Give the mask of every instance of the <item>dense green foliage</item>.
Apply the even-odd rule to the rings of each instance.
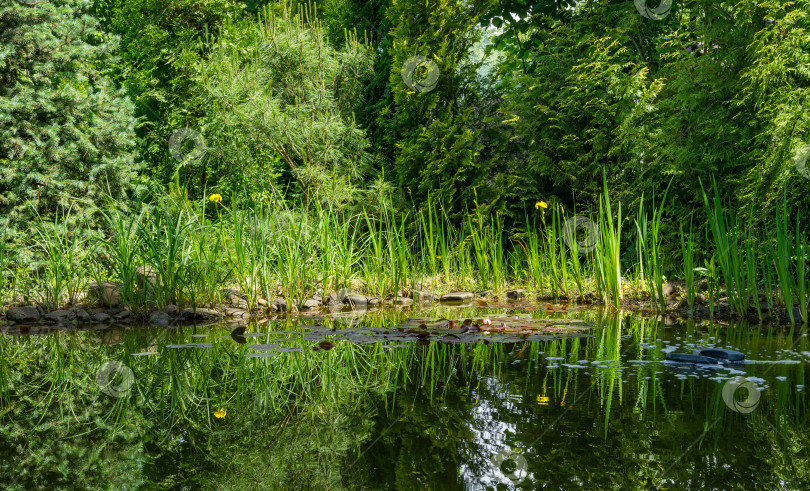
[[[199,107],[208,108],[208,116],[200,119],[211,148],[207,170],[213,174],[209,187],[232,194],[273,189],[278,182],[287,194],[274,193],[281,197],[293,198],[299,194],[308,205],[315,199],[322,203],[337,206],[356,199],[359,195],[356,190],[370,164],[369,143],[353,118],[371,71],[371,60],[367,49],[350,38],[340,49],[335,49],[327,42],[318,23],[284,11],[277,16],[262,17],[258,22],[247,21],[225,32],[219,42],[211,48],[210,56],[199,68],[201,84],[196,95]],[[219,187],[216,178],[228,180]]]
[[[682,251],[694,250],[688,263],[721,265],[722,246],[710,232],[711,207],[704,206],[702,183],[718,182],[716,203],[736,217],[734,234],[769,251],[780,236],[801,254],[808,207],[806,158],[810,144],[810,5],[807,0],[727,3],[704,0],[674,4],[670,11],[655,16],[630,1],[490,1],[322,0],[318,1],[154,0],[21,1],[3,3],[1,84],[0,201],[3,223],[24,218],[31,203],[44,216],[85,218],[109,196],[127,208],[126,191],[139,182],[151,185],[146,204],[154,203],[175,182],[195,201],[215,192],[247,208],[263,202],[276,212],[289,207],[314,217],[322,208],[338,210],[344,225],[361,216],[356,237],[370,233],[391,188],[394,210],[405,222],[394,221],[411,243],[431,244],[420,218],[429,206],[457,236],[459,275],[469,265],[483,279],[493,265],[481,259],[495,250],[519,256],[538,222],[527,218],[537,200],[547,201],[558,218],[609,210],[660,210],[654,246],[619,220],[609,238],[622,270],[644,276],[644,246],[664,257],[653,268],[656,281],[683,273]],[[485,227],[504,231],[504,242],[496,247],[479,234]],[[413,251],[435,274],[439,269],[435,252]],[[687,218],[694,225],[688,246],[676,238]],[[548,261],[581,272],[569,254]],[[777,268],[760,255],[753,271]],[[545,242],[563,245],[561,237],[545,229]],[[84,203],[70,214],[63,208],[77,200]],[[777,207],[785,225],[776,234]],[[748,279],[764,284],[772,281],[759,275]],[[780,260],[801,264],[805,257]],[[515,264],[532,260],[509,256]],[[135,161],[144,165],[136,178]]]
[[[312,170],[312,160],[344,175],[336,202],[350,200],[348,195],[377,180],[377,172],[353,172],[356,166],[381,170],[403,197],[421,203],[429,193],[439,194],[454,213],[469,208],[474,188],[480,202],[508,210],[519,221],[527,201],[555,198],[566,204],[596,205],[605,168],[610,187],[631,203],[656,194],[674,176],[670,217],[688,213],[700,203],[698,180],[714,176],[729,185],[724,198],[743,208],[773,204],[786,185],[790,209],[808,204],[798,185],[806,179],[796,171],[794,159],[810,138],[810,118],[807,117],[809,64],[807,0],[723,4],[706,0],[676,5],[659,20],[640,15],[632,2],[429,1],[432,2],[327,0],[311,3],[243,2],[233,0],[95,0],[93,10],[107,30],[122,37],[118,47],[108,39],[73,55],[98,69],[108,68],[136,103],[140,157],[146,163],[144,178],[166,185],[178,172],[181,183],[197,193],[220,184],[229,193],[275,186],[281,174],[283,198],[312,198],[303,188],[322,187],[327,175]],[[171,135],[184,126],[201,132],[213,154],[182,163],[173,158],[167,144]],[[42,24],[45,11],[62,3],[48,1],[33,6],[10,4],[5,22],[22,14]],[[402,76],[413,71],[417,79],[433,69],[434,83],[427,90],[413,90]],[[271,101],[252,100],[253,94],[274,100],[275,111],[257,125],[257,112]],[[15,43],[15,63],[5,68],[6,73],[19,73],[26,58]],[[23,85],[16,89],[17,107],[31,107]],[[321,130],[320,150],[300,151]],[[14,152],[16,175],[31,174]],[[250,67],[224,87],[223,77],[233,77],[244,64]],[[260,44],[292,39],[270,50]],[[303,127],[301,117],[306,108],[312,120]],[[309,11],[295,22],[290,11]],[[295,57],[283,50],[305,47]],[[82,127],[82,117],[64,125]],[[478,69],[486,61],[494,70]],[[18,135],[18,143],[34,137]],[[7,75],[4,85],[16,86]]]
[[[116,48],[116,39],[98,29],[100,24],[89,14],[91,3],[85,0],[58,0],[38,3],[3,0],[0,16],[0,229],[19,225],[32,218],[34,212],[53,215],[59,208],[75,207],[75,219],[87,219],[106,198],[125,199],[135,183],[136,157],[133,153],[135,121],[132,106],[124,90],[117,89],[107,74],[111,54]]]

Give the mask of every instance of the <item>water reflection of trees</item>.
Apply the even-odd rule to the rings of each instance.
[[[808,437],[806,398],[789,384],[778,385],[763,393],[760,406],[751,414],[735,413],[723,402],[722,385],[705,377],[676,380],[658,363],[626,363],[629,359],[652,360],[664,358],[660,350],[641,350],[637,343],[660,336],[666,327],[662,321],[619,315],[602,317],[605,327],[589,339],[567,339],[535,346],[478,345],[436,348],[463,352],[477,363],[463,368],[448,366],[428,379],[412,383],[398,394],[399,404],[393,413],[406,415],[385,433],[384,444],[375,454],[373,467],[393,469],[392,486],[403,486],[409,479],[471,489],[500,486],[535,489],[541,486],[564,489],[581,486],[632,489],[652,487],[742,489],[808,486],[806,441]],[[684,333],[721,337],[737,347],[751,348],[754,352],[767,353],[793,343],[792,333],[739,326],[690,325],[684,326]],[[491,463],[493,454],[504,448],[517,449],[526,462],[526,479],[515,484]],[[625,361],[594,370],[560,368],[548,369],[547,357],[565,357],[560,363],[575,363],[580,359]],[[805,379],[803,365],[777,368],[800,383]],[[377,432],[391,424],[390,420],[378,424]],[[437,356],[424,349],[423,357]],[[536,356],[543,349],[545,358]]]
[[[776,366],[773,373],[790,377],[791,384],[774,385],[764,392],[759,407],[749,415],[731,412],[722,400],[722,384],[701,377],[673,381],[673,373],[655,363],[627,363],[664,357],[659,349],[640,349],[639,342],[658,338],[669,326],[658,320],[622,315],[578,313],[605,326],[588,338],[561,339],[548,343],[449,345],[432,343],[393,350],[343,343],[330,352],[303,351],[265,359],[245,359],[245,347],[226,339],[191,337],[211,330],[129,331],[112,336],[91,332],[66,332],[50,336],[0,337],[0,487],[33,490],[46,487],[248,488],[440,488],[521,487],[694,488],[807,487],[807,398],[793,387],[805,379],[803,364]],[[807,339],[794,333],[741,326],[689,325],[682,328],[681,335],[714,336],[764,357],[779,348],[808,349]],[[137,380],[131,392],[118,400],[99,392],[95,379],[99,364],[110,359],[125,361]],[[516,485],[491,462],[495,453],[508,447],[516,451],[526,460],[525,479]],[[206,341],[216,345],[209,349],[166,349],[167,344]],[[363,323],[389,326],[402,318],[381,313]],[[561,365],[597,360],[603,368],[573,369]],[[145,350],[160,350],[160,356],[132,357]],[[222,420],[212,415],[221,406],[229,410]],[[339,328],[354,319],[331,321]],[[274,328],[297,329],[292,323]]]

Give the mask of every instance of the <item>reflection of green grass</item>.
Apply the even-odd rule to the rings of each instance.
[[[516,427],[509,443],[524,449],[535,441],[535,452],[556,452],[553,459],[529,459],[551,467],[577,466],[574,454],[587,441],[588,455],[619,451],[614,457],[643,469],[644,479],[652,479],[706,430],[687,461],[722,447],[730,434],[758,435],[756,440],[786,455],[800,451],[800,435],[806,435],[808,400],[789,385],[771,387],[755,412],[745,416],[731,412],[723,402],[720,383],[696,378],[673,383],[659,364],[627,365],[622,359],[660,359],[664,355],[658,349],[634,351],[633,344],[666,332],[660,320],[613,312],[584,311],[576,316],[605,326],[591,337],[502,344],[449,345],[434,343],[394,349],[337,341],[333,350],[312,352],[312,342],[295,335],[290,345],[304,349],[267,358],[244,358],[249,348],[232,340],[224,329],[202,329],[59,332],[48,336],[0,337],[0,460],[20,463],[11,470],[0,468],[0,486],[24,489],[74,482],[89,488],[131,483],[148,487],[255,488],[270,483],[296,488],[375,487],[370,459],[384,459],[386,451],[426,464],[398,475],[418,473],[425,479],[437,479],[429,470],[451,475],[457,463],[430,464],[427,449],[458,455],[469,450],[474,429],[485,421],[472,409],[480,403],[508,405],[492,417]],[[682,332],[699,336],[722,336],[727,343],[759,353],[771,353],[795,343],[790,333],[736,326],[700,326],[690,323]],[[119,360],[132,369],[136,384],[120,400],[103,395],[96,384],[96,371],[107,360]],[[582,359],[617,361],[587,376],[574,368],[545,369],[547,358],[557,356],[572,364]],[[248,332],[260,332],[262,337],[248,337],[250,343],[271,343],[276,330],[301,331],[298,319],[281,323],[249,326]],[[362,325],[376,327],[398,325],[405,313],[379,310],[363,318]],[[482,311],[437,308],[424,312],[426,318],[478,317]],[[398,417],[402,418],[355,467],[351,466],[366,447]],[[772,373],[804,380],[804,366],[777,366]],[[165,345],[209,341],[213,349],[170,349]],[[322,322],[337,329],[355,325],[348,316]],[[619,369],[634,371],[636,380],[623,385]],[[809,350],[807,338],[799,339],[794,350]],[[647,458],[655,458],[655,473],[644,465]],[[156,356],[131,356],[143,351],[158,351]],[[219,420],[213,414],[223,407],[228,414]],[[645,441],[655,441],[655,448],[638,448]],[[451,400],[453,415],[444,410]],[[671,470],[681,480],[680,469]]]

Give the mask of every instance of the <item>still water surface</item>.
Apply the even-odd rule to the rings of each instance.
[[[232,326],[187,326],[169,330],[148,328],[67,330],[21,334],[18,328],[5,328],[0,340],[0,489],[256,489],[810,489],[807,377],[810,349],[805,331],[713,323],[666,324],[663,320],[633,314],[592,311],[560,312],[439,308],[421,312],[383,311],[360,316],[288,319],[248,325],[241,336],[231,335]],[[466,318],[521,319],[518,324],[546,321],[561,333],[554,336],[435,332],[431,326]],[[701,347],[726,347],[745,353],[744,363],[711,367],[674,364],[664,361],[666,351],[689,353]],[[580,335],[569,329],[572,324],[586,328]]]

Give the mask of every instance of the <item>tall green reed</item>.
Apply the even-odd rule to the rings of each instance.
[[[541,295],[543,294],[544,273],[544,259],[541,250],[541,242],[539,236],[539,232],[536,225],[536,221],[530,222],[527,214],[525,219],[527,232],[526,241],[519,244],[523,248],[526,259],[526,266],[528,271],[528,275],[534,287],[540,291]]]
[[[108,236],[96,239],[96,250],[104,255],[109,260],[110,274],[120,282],[120,291],[122,302],[130,306],[138,306],[146,303],[145,290],[137,288],[137,268],[142,266],[139,255],[141,243],[139,233],[139,225],[147,213],[145,207],[140,214],[132,213],[127,213],[117,208],[111,208],[102,212],[107,226]],[[95,276],[99,282],[103,280],[102,271],[97,269]]]
[[[716,183],[713,179],[713,201],[710,201],[706,193],[702,188],[703,199],[708,214],[711,234],[715,247],[715,257],[724,281],[730,304],[735,311],[740,314],[746,314],[748,306],[748,290],[749,284],[746,278],[747,270],[745,266],[744,247],[737,236],[737,220],[733,212],[725,213]]]
[[[637,234],[637,250],[640,274],[642,283],[646,285],[646,289],[655,302],[654,304],[659,311],[664,311],[666,307],[666,300],[663,293],[664,268],[661,247],[662,240],[661,233],[661,224],[666,197],[669,190],[669,185],[664,193],[659,205],[656,209],[654,200],[652,204],[652,219],[648,222],[642,196],[637,216],[635,221]]]
[[[6,235],[4,231],[0,236],[0,305],[2,305],[7,295],[6,286],[7,282],[6,277],[7,272],[9,269],[10,258],[7,249]]]
[[[485,216],[477,202],[474,214],[466,219],[473,245],[473,256],[478,269],[479,282],[484,289],[490,288],[499,289],[503,286],[504,282],[503,220],[497,213],[492,216]]]
[[[349,287],[356,274],[355,266],[359,259],[354,250],[359,226],[358,215],[352,215],[341,220],[337,213],[331,210],[325,210],[319,207],[317,224],[318,232],[318,258],[320,262],[319,268],[321,273],[322,280],[321,284],[325,292]]]
[[[152,208],[151,212],[140,226],[140,235],[143,242],[143,257],[147,273],[144,284],[138,286],[145,289],[150,301],[160,307],[171,303],[183,306],[193,301],[194,291],[188,286],[195,284],[197,275],[191,253],[191,232],[200,225],[199,218],[191,207],[185,194],[176,189],[174,192],[158,200]]]
[[[694,309],[695,295],[694,244],[692,239],[693,235],[693,229],[691,219],[690,221],[690,228],[688,237],[684,234],[683,225],[680,226],[680,238],[683,263],[684,277],[687,301],[690,311]]]
[[[262,289],[261,275],[269,269],[265,260],[266,254],[263,254],[266,244],[262,239],[265,235],[265,223],[254,210],[240,209],[238,205],[234,204],[231,212],[232,220],[231,228],[233,234],[228,256],[230,269],[239,287],[241,294],[246,297],[248,308],[252,310],[257,302]],[[265,283],[265,290],[270,288]]]
[[[622,220],[621,213],[621,205],[619,201],[615,221],[607,187],[606,176],[603,175],[603,194],[600,199],[599,218],[599,239],[596,244],[595,265],[597,285],[605,301],[612,302],[614,307],[618,308],[623,295],[622,286],[622,277],[620,244]]]
[[[565,217],[561,208],[556,206],[552,209],[550,225],[545,227],[544,256],[546,260],[544,269],[547,273],[547,277],[551,294],[556,301],[562,295],[568,296],[568,264],[566,258],[566,250],[567,246],[565,238]],[[577,254],[579,251],[572,250],[571,254]]]
[[[44,222],[37,212],[34,227],[36,234],[35,248],[39,253],[39,260],[42,287],[41,300],[52,308],[58,308],[65,303],[75,303],[83,284],[84,273],[88,257],[87,239],[81,233],[70,230],[67,225],[70,221],[70,209],[63,214],[57,213],[52,222]]]
[[[319,282],[317,265],[313,253],[315,238],[315,233],[308,217],[304,214],[294,216],[290,215],[290,223],[284,225],[284,231],[278,238],[277,246],[276,271],[287,301],[289,305],[294,305],[299,309],[306,299],[314,293],[315,285]]]

